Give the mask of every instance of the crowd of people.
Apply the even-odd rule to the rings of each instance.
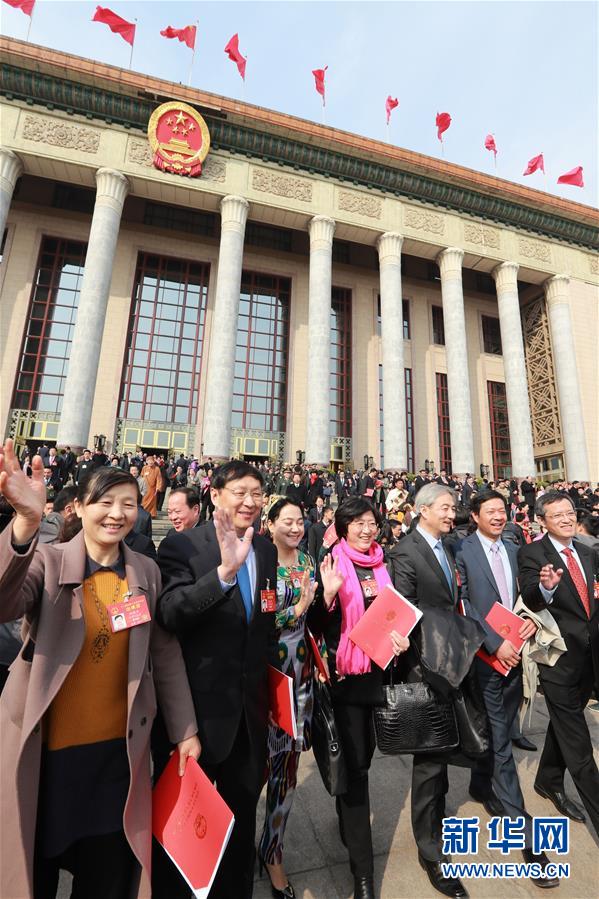
[[[494,480],[432,472],[324,471],[313,467],[174,458],[140,452],[115,455],[44,448],[19,460],[9,439],[1,449],[0,632],[3,818],[20,822],[1,841],[0,894],[7,899],[55,899],[60,869],[73,872],[73,895],[104,899],[189,897],[189,887],[151,834],[151,788],[175,750],[181,775],[189,757],[197,759],[235,815],[235,825],[210,893],[212,899],[250,899],[257,853],[260,872],[266,869],[275,899],[292,899],[295,893],[284,866],[285,829],[292,810],[302,752],[312,749],[314,710],[322,689],[327,689],[345,765],[345,786],[335,797],[340,839],[346,847],[357,899],[375,897],[368,774],[375,746],[374,717],[384,704],[388,679],[427,684],[440,701],[464,708],[466,719],[458,717],[459,743],[449,751],[412,751],[411,817],[418,859],[435,890],[446,896],[467,897],[462,881],[446,875],[442,828],[451,764],[470,768],[469,796],[490,815],[524,819],[523,860],[537,864],[536,886],[558,886],[543,852],[533,852],[532,823],[519,782],[512,746],[536,749],[519,730],[518,713],[541,686],[550,718],[534,786],[552,811],[599,830],[599,775],[584,711],[593,692],[599,689],[599,488],[586,483],[540,484],[535,478]],[[384,587],[392,586],[424,613],[410,637],[390,631],[391,664],[384,671],[352,641],[349,634]],[[293,678],[297,737],[276,726],[268,706],[268,665]],[[521,616],[522,654],[485,620],[495,602]],[[155,550],[150,526],[166,500],[171,529]],[[131,627],[124,609],[130,597],[148,608],[142,622]],[[266,816],[257,841],[256,808],[266,785]],[[564,792],[564,771],[569,770],[583,807]],[[481,649],[497,662],[494,669],[479,655]]]

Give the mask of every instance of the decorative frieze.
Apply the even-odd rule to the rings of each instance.
[[[521,237],[519,240],[519,252],[521,256],[526,258],[535,259],[541,262],[551,262],[551,249],[549,245],[539,241],[528,238]]]
[[[500,249],[500,232],[496,229],[479,223],[471,222],[464,222],[464,239],[469,243],[494,249]]]
[[[101,134],[99,130],[53,118],[43,116],[27,114],[24,118],[21,134],[23,139],[68,149],[72,149],[87,153],[94,154],[98,152]]]
[[[132,139],[128,141],[127,158],[128,162],[147,167],[153,167],[152,152],[149,142]],[[226,179],[226,163],[220,159],[208,157],[204,163],[202,169],[201,180],[224,183]]]
[[[419,209],[412,207],[406,209],[404,220],[406,226],[416,230],[425,231],[434,234],[443,234],[445,225],[443,216],[429,211],[425,209]]]
[[[313,192],[312,184],[308,180],[261,169],[252,169],[252,188],[257,191],[308,203],[312,202]]]
[[[590,272],[595,275],[599,275],[599,256],[589,256],[588,259]]]
[[[380,219],[382,214],[382,202],[379,198],[356,192],[340,191],[338,195],[338,209],[344,211],[376,219]]]

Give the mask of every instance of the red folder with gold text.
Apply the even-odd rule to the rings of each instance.
[[[294,739],[297,739],[297,728],[294,698],[294,682],[291,677],[269,665],[268,672],[269,700],[270,711],[274,722]]]
[[[523,619],[500,603],[495,602],[485,619],[491,628],[501,637],[510,641],[519,654],[526,640],[519,637],[518,633],[523,623]],[[482,660],[500,674],[507,676],[511,670],[502,664],[495,654],[489,654],[481,647],[475,654]]]
[[[320,674],[323,676],[326,682],[330,682],[330,677],[320,652],[320,649],[316,640],[310,630],[306,627],[305,631],[312,653],[315,665]]]
[[[221,797],[212,783],[194,759],[188,757],[184,776],[180,777],[178,773],[179,754],[175,751],[154,788],[152,802],[152,831],[192,890],[197,899],[206,899],[224,853],[235,822],[234,815]]]
[[[349,638],[378,665],[384,670],[394,656],[390,635],[394,630],[407,638],[422,616],[422,612],[390,585],[386,585],[376,597],[349,634]]]

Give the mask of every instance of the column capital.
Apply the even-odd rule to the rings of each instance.
[[[567,302],[569,290],[570,277],[565,274],[557,274],[546,280],[543,284],[545,292],[547,304],[552,305],[561,302]]]
[[[19,156],[9,149],[4,148],[0,148],[0,189],[4,192],[12,194],[17,181],[23,170],[23,164]]]
[[[442,277],[448,277],[455,273],[461,275],[462,264],[464,252],[461,248],[453,247],[448,247],[440,252],[436,257],[436,261],[439,266]]]
[[[130,186],[129,181],[124,174],[116,170],[108,168],[101,168],[96,171],[95,175],[97,188],[96,199],[96,203],[100,205],[109,206],[120,214]]]
[[[244,231],[249,212],[249,202],[243,197],[235,195],[228,195],[223,198],[220,203],[221,221],[221,229]]]
[[[379,262],[388,261],[400,260],[403,240],[403,235],[397,232],[386,232],[378,236],[376,243],[379,257]]]
[[[328,248],[332,245],[333,238],[336,226],[335,220],[329,217],[322,215],[316,215],[310,220],[309,225],[310,246],[312,250]]]
[[[517,288],[517,276],[520,266],[516,263],[507,261],[499,264],[492,270],[491,274],[495,281],[496,287],[498,291],[502,291],[506,289]]]

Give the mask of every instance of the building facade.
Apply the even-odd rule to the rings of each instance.
[[[362,466],[365,457],[386,468],[417,470],[427,461],[461,475],[488,466],[489,474],[599,480],[599,214],[595,209],[395,147],[246,104],[14,40],[1,37],[0,264],[1,428],[21,446],[57,442],[77,449],[103,441],[108,451],[151,449],[166,453],[295,461],[300,451],[311,464]],[[199,178],[156,169],[147,133],[150,115],[167,100],[189,104],[205,118],[212,144]]]

